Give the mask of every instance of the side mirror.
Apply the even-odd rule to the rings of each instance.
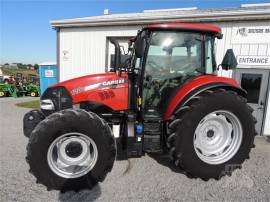
[[[137,58],[141,58],[143,57],[146,45],[146,42],[144,38],[138,37],[140,38],[137,38],[134,45],[135,53],[135,54]]]
[[[236,68],[238,63],[237,64],[237,60],[232,49],[227,49],[226,53],[222,61],[221,65],[222,69],[227,70],[231,69],[235,69]]]

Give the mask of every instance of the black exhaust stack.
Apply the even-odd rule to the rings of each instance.
[[[113,38],[111,38],[109,39],[111,43],[115,46],[115,50],[114,65],[114,70],[117,71],[119,70],[120,66],[121,53],[119,44],[117,40]]]

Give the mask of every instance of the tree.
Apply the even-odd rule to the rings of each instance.
[[[39,69],[39,65],[37,64],[35,64],[34,67],[35,70],[38,70]]]
[[[26,65],[25,65],[21,63],[17,63],[18,68],[21,69],[27,69]]]

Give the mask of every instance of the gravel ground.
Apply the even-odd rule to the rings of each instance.
[[[149,201],[270,201],[270,143],[266,142],[265,138],[261,137],[256,138],[256,148],[251,152],[250,159],[244,163],[243,168],[234,172],[231,177],[224,177],[220,181],[210,180],[207,183],[199,179],[189,179],[184,175],[175,171],[174,167],[169,164],[167,156],[157,157],[144,156],[144,157],[127,161],[117,161],[114,165],[112,172],[110,172],[104,182],[99,184],[91,191],[84,190],[77,193],[73,192],[69,192],[62,194],[56,191],[47,191],[44,186],[35,184],[35,178],[28,173],[28,166],[25,161],[25,156],[27,140],[22,133],[22,121],[23,115],[30,109],[25,109],[14,106],[15,103],[34,99],[32,98],[4,98],[0,100],[0,128],[1,126],[0,159],[1,165],[0,170],[1,178],[0,176],[1,201],[5,202],[10,201],[25,201],[29,202],[46,201]]]

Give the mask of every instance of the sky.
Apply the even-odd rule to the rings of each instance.
[[[120,13],[141,12],[147,9],[159,9],[189,7],[198,7],[199,9],[212,8],[238,7],[242,4],[257,3],[265,3],[270,1],[270,0],[0,0],[0,64],[17,62],[16,63],[34,64],[49,61],[56,61],[56,33],[49,24],[49,20],[81,17],[103,15],[103,10],[108,8],[110,14]]]

